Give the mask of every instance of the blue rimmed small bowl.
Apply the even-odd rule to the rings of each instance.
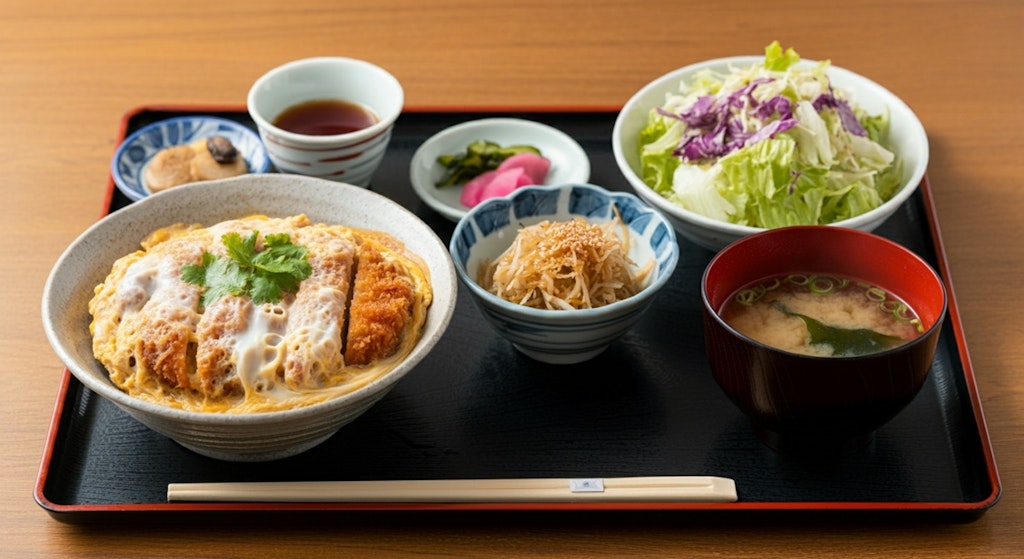
[[[679,258],[679,249],[673,228],[663,215],[630,193],[609,191],[595,184],[572,184],[521,187],[506,197],[489,199],[469,210],[457,223],[449,247],[458,277],[469,289],[473,302],[488,322],[520,352],[539,361],[555,364],[574,364],[594,358],[637,323],[674,272]],[[614,219],[616,208],[630,231],[629,259],[641,266],[653,259],[655,265],[642,290],[633,296],[607,305],[589,309],[557,310],[537,309],[507,301],[491,293],[478,283],[477,274],[483,262],[494,260],[511,245],[520,228],[545,221],[560,222],[579,216],[591,223],[604,223]]]
[[[218,117],[197,115],[176,117],[152,123],[130,134],[116,150],[111,165],[111,174],[118,189],[131,200],[136,201],[152,194],[144,183],[143,174],[146,165],[160,150],[214,136],[222,136],[229,140],[245,159],[249,173],[269,173],[272,167],[268,154],[258,134],[253,130],[238,122]]]

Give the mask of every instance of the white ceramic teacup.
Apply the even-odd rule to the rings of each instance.
[[[404,91],[398,80],[386,70],[366,61],[341,57],[314,57],[290,62],[274,68],[256,80],[248,93],[247,108],[257,127],[271,159],[278,171],[322,178],[367,187],[385,154],[394,124],[403,109]],[[293,132],[278,126],[275,122],[286,111],[300,104],[324,100],[342,101],[363,106],[375,115],[377,121],[366,128],[346,133],[323,135]]]

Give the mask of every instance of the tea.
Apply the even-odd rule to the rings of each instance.
[[[300,103],[286,109],[272,121],[274,125],[284,130],[297,134],[323,136],[345,134],[365,129],[377,123],[380,119],[371,109],[359,104],[342,100],[328,99],[320,99]]]

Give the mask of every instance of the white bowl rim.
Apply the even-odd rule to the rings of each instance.
[[[925,175],[929,157],[929,147],[927,135],[918,117],[904,101],[883,86],[866,77],[844,68],[830,63],[828,71],[847,78],[860,81],[886,98],[886,104],[906,112],[913,120],[915,136],[920,137],[921,163],[904,186],[888,200],[873,210],[848,219],[832,223],[827,225],[854,228],[859,228],[876,219],[878,215],[893,211],[913,195]],[[614,158],[621,169],[630,169],[620,141],[624,131],[624,116],[626,109],[636,104],[644,96],[651,92],[664,88],[667,80],[711,66],[747,65],[764,61],[764,55],[739,55],[699,61],[667,72],[650,81],[627,100],[615,121],[612,134],[612,145]],[[678,219],[692,223],[702,228],[733,235],[747,235],[763,231],[765,228],[741,225],[714,219],[697,213],[673,203],[652,189],[633,173],[623,173],[633,187],[641,189],[645,200]],[[820,64],[818,60],[800,58],[799,65],[809,66]]]
[[[268,131],[277,137],[297,145],[332,146],[342,140],[348,140],[353,143],[381,135],[394,125],[404,108],[405,94],[402,84],[391,72],[379,65],[364,59],[340,56],[314,56],[289,61],[268,70],[254,81],[247,92],[247,112],[260,129]],[[256,96],[266,84],[283,73],[299,68],[326,64],[343,64],[360,67],[376,74],[385,81],[390,82],[394,89],[396,109],[386,114],[378,114],[380,120],[369,127],[348,133],[331,135],[310,135],[300,134],[283,129],[272,123],[274,116],[266,117],[256,109]]]

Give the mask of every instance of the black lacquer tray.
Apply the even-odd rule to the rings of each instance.
[[[870,446],[840,459],[794,458],[775,453],[756,439],[748,423],[714,383],[703,355],[699,289],[700,276],[713,253],[681,240],[681,259],[673,278],[644,319],[596,360],[572,366],[545,365],[521,355],[487,326],[463,288],[449,329],[433,353],[372,409],[320,446],[298,456],[270,463],[232,464],[204,458],[147,429],[64,372],[34,494],[35,500],[57,520],[71,522],[201,518],[211,513],[231,517],[253,513],[308,513],[318,517],[334,512],[453,510],[650,510],[685,511],[720,518],[802,511],[816,517],[833,513],[891,513],[916,519],[973,520],[998,501],[1001,489],[926,179],[912,198],[876,232],[908,247],[928,260],[944,276],[952,300],[929,380],[911,405],[877,432]],[[739,500],[733,503],[375,503],[166,503],[167,484],[180,482],[650,476],[654,475],[714,475],[735,479]],[[407,109],[397,122],[386,159],[370,187],[410,208],[447,242],[455,225],[420,201],[410,185],[408,170],[413,151],[429,136],[454,123],[491,116],[512,116],[545,122],[573,136],[591,157],[591,183],[618,190],[630,189],[613,160],[610,137],[616,113],[614,109],[499,108],[491,110]],[[213,114],[253,125],[241,107],[142,107],[123,117],[120,138],[150,122],[184,114]],[[109,181],[105,213],[130,203]]]

